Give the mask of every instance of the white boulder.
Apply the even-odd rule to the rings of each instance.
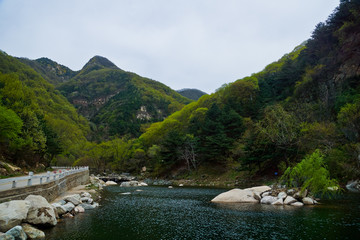
[[[69,202],[64,205],[61,206],[67,211],[65,212],[69,212],[72,211],[75,207],[75,205],[73,203]]]
[[[104,184],[107,186],[110,186],[117,185],[117,183],[113,181],[108,181]]]
[[[51,204],[56,210],[58,214],[58,215],[62,215],[66,213],[68,211],[63,207],[65,206],[58,204],[60,203],[55,203]]]
[[[296,202],[298,201],[294,198],[290,196],[287,196],[284,201],[285,206],[286,205],[289,205],[295,202]]]
[[[137,185],[140,186],[148,186],[148,184],[144,182],[141,182]]]
[[[277,197],[270,196],[266,196],[262,198],[260,202],[262,204],[271,204],[276,201],[278,200]]]
[[[287,196],[288,195],[284,192],[280,192],[277,197],[280,199],[281,197],[281,199],[285,199]]]
[[[250,190],[234,189],[232,189],[232,190],[222,193],[217,196],[213,199],[210,201],[215,202],[219,202],[232,203],[236,202],[251,203],[256,203],[260,202],[253,197],[254,192]]]
[[[76,206],[75,208],[75,212],[82,213],[86,212],[85,211],[85,209],[81,206]]]
[[[276,201],[270,204],[274,205],[283,205],[284,203],[282,198],[280,198],[276,200]]]
[[[74,194],[72,195],[67,196],[63,199],[67,202],[70,202],[74,204],[76,206],[82,203],[81,200],[81,196],[78,194]]]
[[[242,190],[248,190],[253,192],[257,192],[261,194],[262,193],[270,190],[272,189],[268,186],[256,186],[258,187],[247,188]]]
[[[309,197],[306,197],[302,199],[302,202],[306,205],[313,205],[314,204],[314,200],[313,199]]]
[[[30,202],[30,207],[27,215],[26,222],[37,225],[38,224],[55,226],[57,223],[56,216],[53,208],[47,201],[44,197],[37,195],[30,195],[24,199]]]
[[[19,224],[25,219],[27,218],[28,211],[30,207],[30,203],[29,201],[19,200],[14,200],[12,201],[11,201],[0,204],[0,232],[5,232]]]

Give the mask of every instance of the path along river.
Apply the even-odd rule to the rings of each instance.
[[[277,206],[256,204],[220,204],[210,203],[211,199],[226,189],[202,188],[176,188],[171,189],[164,187],[122,188],[118,186],[110,186],[104,190],[100,208],[78,215],[72,219],[66,219],[58,223],[56,227],[46,230],[47,239],[109,240],[114,239],[149,240],[154,239],[158,240],[183,239],[284,239],[360,239],[360,194],[343,194],[339,199],[328,201],[322,201],[321,205],[310,207]],[[122,194],[131,191],[130,195]],[[143,191],[135,191],[139,188]]]

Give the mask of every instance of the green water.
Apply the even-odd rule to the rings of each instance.
[[[177,188],[169,189],[165,187],[143,187],[141,192],[137,192],[135,188],[121,188],[117,186],[112,186],[105,189],[101,203],[101,207],[83,214],[78,214],[75,218],[63,220],[55,227],[46,231],[47,239],[92,239],[97,240],[102,239],[106,240],[117,239],[200,239],[360,239],[360,194],[344,194],[341,198],[313,207],[304,207],[278,206],[255,204],[217,204],[209,202],[213,197],[227,190],[222,189],[200,188]],[[123,195],[124,192],[131,192],[131,195]]]

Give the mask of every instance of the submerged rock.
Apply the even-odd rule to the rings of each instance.
[[[31,239],[44,239],[45,237],[45,233],[42,231],[30,225],[30,224],[25,223],[21,225],[23,229],[27,236]]]

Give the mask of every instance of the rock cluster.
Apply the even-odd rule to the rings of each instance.
[[[120,185],[120,187],[135,187],[148,186],[148,184],[144,182],[134,181],[128,181],[126,182],[122,182]]]
[[[88,192],[83,192],[80,194],[74,194],[66,197],[58,202],[51,204],[43,197],[38,195],[30,195],[25,198],[25,200],[14,200],[0,204],[0,240],[11,239],[17,239],[21,240],[26,239],[44,239],[46,234],[34,226],[56,226],[58,218],[73,217],[78,213],[86,212],[86,210],[93,209],[99,206],[99,204],[94,202],[91,196]]]
[[[258,187],[249,188],[245,189],[233,189],[229,191],[222,193],[211,200],[212,202],[233,203],[256,203],[278,205],[287,205],[298,206],[318,204],[316,203],[318,202],[309,196],[307,191],[302,192],[298,190],[292,189],[273,189],[267,186],[260,186]]]

